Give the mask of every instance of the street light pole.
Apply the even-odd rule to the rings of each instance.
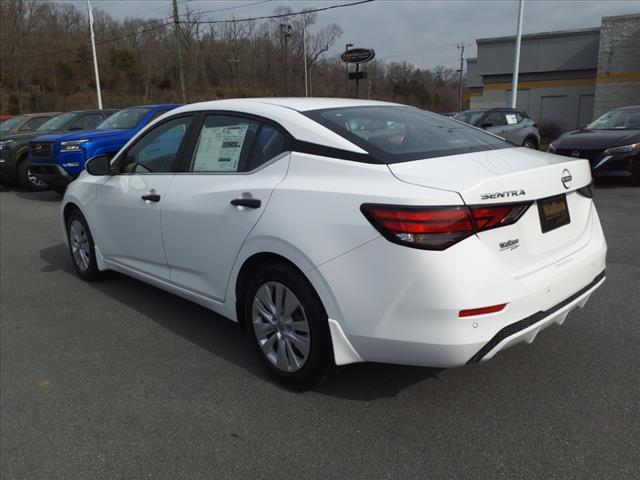
[[[305,98],[309,96],[308,79],[307,61],[306,38],[306,27],[304,21],[303,22],[303,29],[302,33],[303,45],[304,67],[305,94]]]
[[[345,62],[346,77],[345,90],[345,98],[349,98],[349,69],[348,67],[349,63]],[[348,52],[349,48],[354,46],[355,45],[351,43],[347,43],[349,44],[346,44],[345,52]]]
[[[515,53],[513,73],[512,89],[511,104],[511,108],[516,108],[517,95],[518,83],[519,67],[521,44],[522,27],[523,23],[523,18],[524,0],[520,0],[519,5],[518,18],[517,33],[516,38]]]
[[[101,91],[97,58],[95,42],[95,38],[93,26],[93,17],[91,5],[89,0],[87,0],[88,15],[89,17],[90,34],[91,40],[93,57],[95,78],[97,95],[98,104],[98,108],[102,111],[102,104]]]

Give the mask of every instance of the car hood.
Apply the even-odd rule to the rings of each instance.
[[[47,131],[36,131],[21,133],[16,133],[9,135],[3,136],[1,140],[5,141],[10,140],[18,141],[21,140],[27,140],[41,136],[57,133],[60,131],[50,130]]]
[[[125,130],[120,129],[116,130],[87,130],[64,134],[57,134],[41,135],[36,140],[44,142],[48,141],[52,142],[57,141],[70,141],[88,139],[94,140],[101,139],[106,139],[112,137],[118,137],[132,135],[136,130]]]
[[[640,142],[640,129],[610,130],[588,130],[586,129],[569,132],[563,135],[557,140],[553,142],[556,149],[574,149],[579,150],[590,149],[603,149],[627,145],[630,144]]]

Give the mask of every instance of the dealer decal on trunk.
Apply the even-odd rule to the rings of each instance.
[[[517,238],[515,239],[511,239],[504,242],[500,242],[499,245],[499,251],[501,252],[507,250],[514,250],[519,247],[519,239]]]

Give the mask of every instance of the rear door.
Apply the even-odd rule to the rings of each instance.
[[[524,131],[526,126],[521,115],[514,111],[503,111],[505,122],[502,132],[502,136],[506,139],[517,145],[521,145],[524,141],[525,135]]]
[[[230,273],[242,245],[266,208],[273,190],[285,177],[288,165],[289,136],[278,127],[256,119],[234,114],[212,114],[203,116],[197,137],[189,157],[169,187],[162,213],[162,235],[172,283],[203,296],[223,302]]]

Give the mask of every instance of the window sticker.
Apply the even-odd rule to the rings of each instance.
[[[505,116],[507,124],[510,125],[518,123],[518,121],[515,113],[506,113]]]
[[[201,132],[196,153],[194,164],[193,171],[237,171],[241,153],[246,134],[249,126],[248,124],[239,124],[239,125],[216,127],[205,127]]]

